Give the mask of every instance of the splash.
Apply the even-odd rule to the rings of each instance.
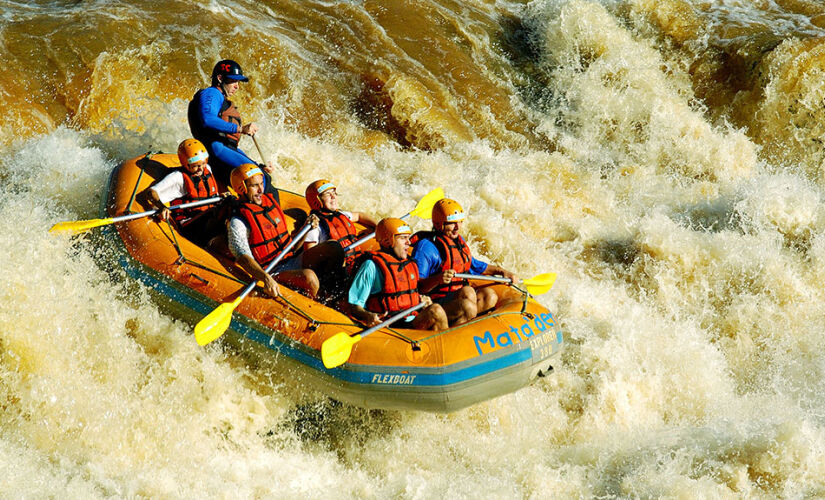
[[[20,71],[0,77],[0,102],[7,111],[0,134],[0,230],[3,236],[0,277],[0,466],[5,472],[0,495],[60,496],[240,496],[443,497],[821,496],[825,490],[825,400],[817,386],[825,368],[821,348],[825,247],[821,173],[821,33],[825,11],[814,2],[534,1],[524,5],[482,2],[281,2],[181,2],[3,5],[1,62]],[[385,216],[408,212],[407,203],[440,186],[467,209],[466,237],[476,254],[525,276],[551,271],[560,273],[553,292],[539,299],[556,312],[570,343],[556,374],[510,395],[446,416],[396,412],[370,412],[333,403],[300,385],[301,372],[282,359],[267,367],[218,347],[202,350],[191,340],[191,325],[174,318],[143,288],[125,277],[94,233],[77,239],[47,234],[56,221],[96,217],[106,177],[117,162],[149,150],[171,151],[189,134],[184,115],[189,98],[207,82],[212,63],[231,54],[251,77],[236,101],[245,119],[259,122],[262,151],[277,162],[278,185],[300,192],[317,177],[335,180],[344,208]]]

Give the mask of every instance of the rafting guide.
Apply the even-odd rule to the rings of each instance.
[[[215,64],[211,77],[211,86],[200,90],[194,95],[188,106],[188,120],[192,136],[204,144],[212,160],[212,166],[218,179],[225,185],[229,185],[229,178],[233,169],[247,163],[257,164],[238,146],[242,134],[254,137],[259,128],[254,122],[242,124],[241,116],[236,106],[230,99],[238,90],[241,82],[250,81],[243,73],[239,64],[233,60],[225,59]],[[270,160],[258,165],[263,171],[267,192],[271,192],[270,176],[274,167]]]

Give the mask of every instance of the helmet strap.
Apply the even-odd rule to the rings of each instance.
[[[219,87],[221,91],[226,98],[228,98],[228,94],[226,90],[224,80],[226,76],[227,75],[218,75],[216,78],[219,84]]]

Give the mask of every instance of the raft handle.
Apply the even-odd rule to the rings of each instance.
[[[190,277],[192,277],[200,281],[202,284],[207,285],[209,284],[209,280],[206,279],[194,273],[190,273]]]

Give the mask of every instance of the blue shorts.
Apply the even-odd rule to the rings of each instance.
[[[274,268],[269,273],[274,276],[280,272],[297,270],[302,268],[301,261],[301,255],[296,255],[298,256],[293,256],[276,264]]]

